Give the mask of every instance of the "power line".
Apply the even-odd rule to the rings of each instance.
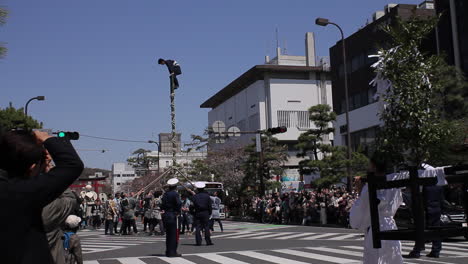
[[[132,140],[118,139],[102,137],[93,136],[80,134],[80,136],[92,138],[106,140],[115,141],[126,142],[143,143],[149,143],[148,141]]]
[[[88,135],[80,134],[81,137],[86,137],[90,138],[106,140],[113,141],[125,142],[142,143],[151,143],[151,142],[140,140],[133,140],[119,139],[103,137],[100,137]],[[192,141],[181,141],[180,143],[184,144],[189,143],[195,143]],[[168,142],[170,142],[169,140]]]
[[[109,150],[101,149],[75,149],[78,151],[98,151],[102,153],[106,152],[107,151]]]

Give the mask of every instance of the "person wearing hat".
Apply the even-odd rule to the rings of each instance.
[[[162,201],[161,208],[164,212],[162,217],[164,226],[166,230],[166,257],[181,257],[181,254],[177,253],[177,217],[180,212],[182,203],[181,202],[180,197],[176,190],[179,181],[175,177],[167,181],[168,190],[163,196]]]
[[[209,220],[212,212],[212,202],[209,194],[204,190],[206,184],[202,182],[196,182],[195,186],[198,192],[193,198],[193,203],[195,211],[196,227],[196,245],[200,247],[202,243],[201,230],[204,230],[205,236],[206,246],[213,245],[210,236]]]

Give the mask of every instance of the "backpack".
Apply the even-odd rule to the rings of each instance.
[[[63,238],[63,246],[66,251],[68,251],[70,248],[70,240],[71,236],[75,234],[74,232],[65,232]]]

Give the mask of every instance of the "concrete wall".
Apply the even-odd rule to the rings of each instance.
[[[136,177],[135,171],[132,167],[125,163],[113,163],[112,168],[112,184],[113,190],[114,192],[125,191],[120,188],[121,187],[123,183],[134,180]]]
[[[382,121],[379,120],[378,114],[381,110],[383,106],[382,102],[376,102],[349,112],[350,125],[350,129],[351,133],[378,125],[382,125]],[[345,146],[344,136],[347,134],[340,134],[340,127],[346,124],[346,119],[345,114],[337,115],[337,120],[335,124],[335,145]]]
[[[263,129],[266,127],[265,114],[265,104],[264,81],[260,80],[255,82],[248,87],[224,102],[217,107],[208,112],[208,125],[211,126],[214,122],[219,120],[224,122],[226,125],[226,129],[232,126],[236,126],[245,131],[255,131],[259,129]],[[243,145],[251,143],[250,139],[253,135],[243,135],[236,141]]]
[[[303,111],[307,112],[310,107],[318,104],[325,103],[332,104],[331,87],[331,82],[327,81],[323,82],[315,79],[307,80],[279,79],[271,79],[270,84],[271,106],[270,110],[271,116],[271,127],[275,127],[280,125],[278,122],[278,111]],[[281,140],[296,140],[303,131],[304,129],[308,129],[312,126],[311,122],[308,122],[308,126],[299,125],[299,129],[294,124],[292,127],[288,127],[288,132],[281,134],[277,134],[276,137]],[[294,114],[292,114],[291,119],[294,118]]]

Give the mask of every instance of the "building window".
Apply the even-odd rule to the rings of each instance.
[[[295,127],[304,128],[310,128],[310,124],[309,113],[308,111],[287,111],[279,110],[281,111],[277,111],[277,114],[278,126],[284,126],[290,128],[297,128]]]
[[[119,183],[116,183],[116,185],[121,185],[120,181]]]
[[[374,142],[376,138],[377,134],[379,130],[379,126],[375,126],[369,128],[357,131],[351,133],[351,147],[353,151],[358,151],[356,150],[360,149],[366,153],[370,152],[369,151],[369,148]],[[347,139],[346,135],[343,135],[343,141],[347,146]]]

